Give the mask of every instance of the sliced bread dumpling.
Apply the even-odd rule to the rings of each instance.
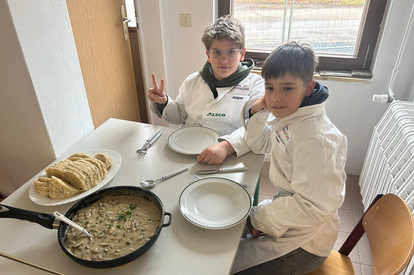
[[[72,186],[66,182],[54,176],[52,176],[49,185],[49,189],[48,196],[53,199],[61,199],[74,196],[75,195],[81,192],[77,189]]]
[[[72,154],[68,159],[70,159],[72,157],[79,157],[83,158],[90,157],[90,155],[83,153],[74,153],[76,154]]]
[[[63,180],[69,183],[75,188],[80,190],[83,191],[89,190],[89,187],[86,181],[86,178],[72,167],[70,167],[70,164],[64,161],[62,161],[46,169],[46,174],[50,177],[54,176]]]
[[[91,188],[95,186],[102,180],[104,176],[103,172],[99,170],[99,168],[88,160],[92,158],[79,158],[76,162],[76,163],[79,167],[79,169],[88,174],[90,178],[90,186]]]
[[[106,169],[108,170],[112,165],[112,159],[108,156],[104,154],[100,153],[99,153],[94,156],[94,157],[102,162],[106,165]]]
[[[85,158],[84,160],[89,162],[93,165],[95,166],[99,173],[101,177],[102,180],[106,175],[108,171],[106,165],[101,161],[95,158],[91,158],[93,157],[89,158]]]
[[[98,173],[98,181],[96,184],[100,181],[106,176],[107,172],[107,170],[105,164],[98,160],[98,159],[90,157],[70,157],[69,159],[73,161],[84,163],[82,162],[88,162],[90,166],[91,165],[95,167],[96,168],[92,170],[96,173]]]
[[[112,161],[110,157],[104,154],[97,154],[93,157],[84,153],[77,153],[53,165],[45,170],[47,177],[39,177],[39,179],[34,182],[34,187],[41,195],[50,197],[56,199],[72,196],[76,194],[90,189],[98,184],[107,175],[108,171],[112,164]]]
[[[49,192],[49,183],[51,179],[46,177],[39,177],[39,179],[35,181],[34,182],[34,187],[37,192],[41,195],[44,196],[48,196]]]
[[[92,188],[94,185],[94,181],[96,181],[94,174],[94,166],[87,162],[83,162],[79,160],[75,161],[71,160],[72,161],[68,161],[67,168],[75,173],[78,173],[80,178],[83,180],[88,189]]]

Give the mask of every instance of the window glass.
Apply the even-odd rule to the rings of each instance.
[[[132,28],[136,28],[137,27],[136,23],[135,8],[134,4],[134,0],[125,0],[126,10],[127,16],[131,21],[128,22],[128,27]]]
[[[245,27],[247,56],[259,60],[264,60],[271,51],[279,45],[288,41],[295,41],[311,45],[319,57],[319,69],[332,70],[370,70],[383,16],[385,11],[386,0],[246,0],[218,0],[218,15],[231,14],[242,22]]]
[[[326,0],[320,1],[288,1],[280,0],[276,1],[264,0],[257,1],[245,0],[235,0],[233,13],[235,17],[241,20],[244,24],[246,28],[246,48],[253,50],[263,50],[268,51],[273,49],[282,43],[288,41],[292,41],[305,42],[311,45],[317,53],[354,55],[358,40],[363,20],[364,0],[346,1],[330,1]]]

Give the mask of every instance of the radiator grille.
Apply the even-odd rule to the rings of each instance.
[[[371,138],[359,181],[364,208],[366,209],[377,194],[393,193],[396,194],[406,201],[414,215],[414,102],[393,101],[390,105],[378,123],[374,128]]]

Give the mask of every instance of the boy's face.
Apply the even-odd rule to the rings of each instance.
[[[211,63],[215,78],[218,80],[221,80],[233,74],[237,70],[239,61],[244,61],[245,49],[240,50],[234,42],[225,39],[223,40],[214,39],[211,46],[210,50],[206,52],[208,58],[208,62]]]
[[[278,118],[282,118],[292,114],[297,111],[303,100],[305,96],[310,96],[312,93],[315,85],[315,81],[311,81],[305,84],[299,77],[293,77],[291,74],[287,73],[283,76],[276,78],[265,79],[265,96],[266,104],[269,110],[274,116]]]

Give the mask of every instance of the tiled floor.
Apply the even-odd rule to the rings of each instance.
[[[359,176],[348,175],[347,181],[345,201],[339,211],[339,214],[341,222],[341,227],[337,241],[334,248],[337,251],[341,246],[363,214],[363,206],[358,183]],[[350,256],[354,266],[355,275],[365,275],[372,274],[371,254],[368,242],[366,236],[364,235],[355,248],[351,251]],[[268,173],[269,169],[269,162],[265,162],[262,172],[260,184],[259,202],[266,199],[270,199],[274,196],[275,189],[269,181]]]

